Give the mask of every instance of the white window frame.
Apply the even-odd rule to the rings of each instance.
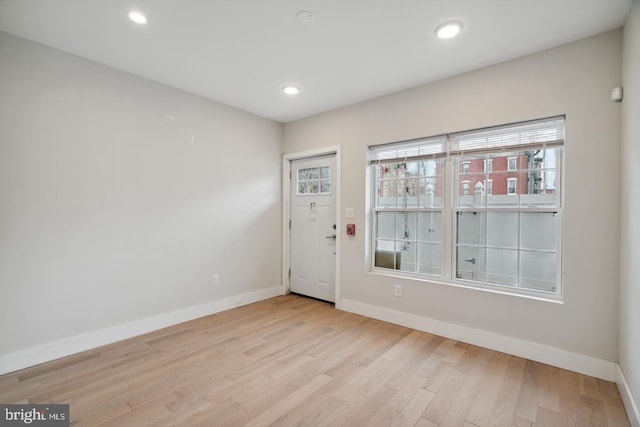
[[[486,173],[491,173],[493,170],[493,160],[492,158],[488,158],[483,161],[483,171]]]
[[[462,171],[462,173],[465,174],[469,174],[470,172],[470,167],[471,163],[468,161],[461,163]]]
[[[513,172],[517,171],[517,166],[518,168],[517,161],[518,157],[517,156],[507,157],[507,171],[509,172]],[[511,167],[511,164],[513,160],[513,167]]]
[[[414,273],[378,267],[374,265],[373,254],[375,250],[376,232],[375,218],[377,213],[385,209],[375,207],[376,173],[370,173],[369,200],[372,206],[368,224],[369,248],[367,255],[369,271],[376,274],[405,277],[446,285],[460,286],[549,301],[561,301],[563,297],[562,264],[563,192],[562,171],[564,167],[564,116],[487,129],[465,132],[471,134],[521,126],[535,125],[539,123],[551,123],[551,127],[556,126],[557,137],[546,136],[541,132],[543,140],[533,142],[513,143],[505,146],[488,144],[485,149],[482,145],[478,148],[462,145],[468,142],[457,143],[460,134],[444,135],[428,139],[445,138],[446,151],[439,154],[428,151],[422,152],[418,144],[426,139],[398,142],[370,147],[370,162],[373,172],[378,163],[392,162],[402,158],[406,161],[413,161],[437,157],[445,159],[442,177],[442,208],[427,210],[441,212],[443,221],[441,242],[442,254],[442,274],[434,276],[421,273]],[[518,208],[504,210],[503,208],[484,208],[484,212],[498,211],[507,212],[551,212],[558,218],[557,241],[554,253],[556,257],[555,272],[555,286],[552,291],[466,280],[456,276],[456,252],[457,238],[455,229],[457,212],[466,211],[473,211],[478,209],[457,206],[458,192],[462,193],[461,180],[458,176],[463,174],[460,164],[459,156],[473,152],[488,152],[488,158],[499,156],[500,151],[514,152],[552,148],[559,148],[559,157],[556,161],[556,181],[553,190],[555,203],[553,207],[536,207],[520,204]],[[374,151],[387,149],[389,147],[405,157],[379,159],[374,155]],[[490,172],[485,172],[485,180],[480,182],[486,183]],[[469,136],[469,141],[473,142],[473,138]]]
[[[485,179],[483,183],[484,187],[484,190],[487,196],[491,196],[493,192],[492,193],[493,185],[493,179]]]
[[[518,182],[517,184],[518,179],[516,178],[507,178],[506,181],[506,194],[509,195],[517,195],[517,188]],[[513,182],[513,189],[511,189],[511,185]]]
[[[470,181],[466,180],[462,181],[461,181],[463,193],[463,195],[469,195],[471,190],[470,189]]]

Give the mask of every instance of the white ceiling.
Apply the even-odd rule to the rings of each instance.
[[[56,48],[281,122],[286,122],[394,92],[566,43],[623,26],[632,0],[0,0],[0,30]],[[435,26],[452,19],[463,21],[464,29],[456,39],[438,40],[434,34]],[[132,8],[144,12],[149,21],[147,26],[137,26],[126,17]],[[287,96],[279,90],[286,82],[298,85],[303,91],[295,97]],[[301,24],[295,19],[298,11],[312,11],[315,23]]]

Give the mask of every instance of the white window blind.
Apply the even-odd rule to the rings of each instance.
[[[467,154],[488,151],[492,152],[498,149],[512,149],[525,148],[529,145],[541,145],[549,146],[562,144],[564,140],[564,116],[555,118],[546,119],[482,130],[451,134],[449,141],[449,153],[454,154]]]
[[[565,120],[563,116],[524,122],[485,129],[462,132],[422,139],[375,146],[371,148],[371,164],[395,163],[410,160],[420,160],[440,158],[450,155],[455,155],[502,151],[508,149],[512,150],[523,149],[531,145],[543,145],[549,147],[564,144]]]
[[[371,148],[371,163],[375,164],[394,163],[409,160],[422,160],[442,157],[446,156],[446,146],[447,140],[446,136],[431,138],[377,146]]]

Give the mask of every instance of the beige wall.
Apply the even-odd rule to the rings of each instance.
[[[205,303],[280,285],[282,125],[125,73],[0,32],[0,355]],[[212,288],[212,273],[220,273],[220,287]]]
[[[620,364],[637,403],[640,407],[640,235],[640,94],[640,0],[634,0],[631,11],[624,28],[623,51],[623,73],[624,99],[622,105],[622,131],[621,200],[622,204],[621,215],[621,297],[620,320]]]
[[[480,70],[294,122],[285,125],[285,153],[292,153],[330,145],[342,145],[342,208],[354,207],[359,234],[353,241],[342,236],[341,281],[342,298],[530,341],[610,361],[617,361],[619,255],[620,155],[620,105],[609,101],[609,90],[621,83],[621,31],[614,31],[557,48]],[[365,258],[366,189],[365,170],[367,146],[383,143],[551,116],[566,114],[565,216],[564,239],[564,305],[414,280],[387,277],[368,273]],[[394,283],[403,284],[403,298],[393,297]]]

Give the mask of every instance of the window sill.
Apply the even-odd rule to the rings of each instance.
[[[374,275],[429,283],[430,284],[441,285],[472,290],[475,291],[485,292],[533,300],[558,304],[564,304],[563,295],[538,295],[531,293],[520,292],[496,286],[486,285],[475,285],[460,281],[448,281],[435,277],[431,277],[393,270],[374,268],[368,271],[368,273]]]

